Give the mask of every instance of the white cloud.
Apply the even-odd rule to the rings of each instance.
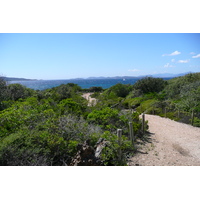
[[[190,52],[191,55],[197,54],[194,52]]]
[[[136,72],[141,70],[135,69],[130,69],[127,71]]]
[[[170,56],[178,55],[182,53],[178,51],[176,51],[172,53],[171,52]]]
[[[175,51],[170,54],[164,54],[161,56],[173,56],[181,54],[181,52],[177,51]]]
[[[192,58],[200,58],[200,54],[199,54],[195,56],[192,56]]]
[[[191,60],[179,60],[178,63],[187,63]]]
[[[169,68],[174,67],[176,66],[170,65],[168,62],[165,66],[164,64],[164,68]]]

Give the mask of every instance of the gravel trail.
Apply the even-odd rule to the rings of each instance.
[[[131,158],[128,163],[129,166],[133,166],[137,165],[142,166],[200,166],[200,128],[185,124],[181,123],[165,118],[160,117],[158,116],[145,114],[145,120],[148,120],[149,130],[149,134],[150,142],[148,142],[144,145],[139,146],[139,149],[135,156]]]

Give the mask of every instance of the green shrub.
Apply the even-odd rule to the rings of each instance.
[[[126,97],[129,93],[131,90],[131,89],[130,85],[126,85],[119,83],[111,87],[107,90],[107,93],[111,93],[111,92],[118,97]]]
[[[61,101],[60,102],[58,105],[58,109],[60,110],[60,114],[63,115],[66,111],[67,113],[71,113],[75,114],[80,115],[84,109],[84,107],[80,104],[76,102],[71,99],[65,99]]]
[[[19,165],[25,166],[30,165],[38,166],[45,165],[63,165],[64,161],[66,163],[68,158],[66,153],[67,149],[66,143],[63,138],[56,134],[50,134],[47,132],[30,132],[24,129],[15,133],[11,134],[2,140],[0,146],[0,165],[18,166]]]
[[[187,86],[193,83],[198,82],[200,81],[200,73],[191,73],[184,76],[179,77],[171,79],[168,82],[168,84],[164,90],[168,98],[180,98],[179,94],[180,96],[181,91],[183,91],[185,87],[190,87],[190,91],[192,89],[191,86]],[[188,91],[188,89],[185,90]]]
[[[35,93],[35,91],[20,84],[11,84],[7,86],[7,91],[8,99],[11,100],[17,101],[17,100],[21,98],[21,99],[25,99],[34,95]]]
[[[140,106],[140,104],[143,100],[145,98],[141,97],[137,97],[133,98],[127,98],[123,101],[123,105],[129,108],[138,108],[136,107]]]
[[[55,132],[59,134],[67,141],[71,140],[75,140],[81,143],[88,139],[89,139],[90,135],[94,133],[102,133],[102,131],[100,127],[95,124],[90,124],[85,120],[81,117],[80,117],[73,115],[63,115],[65,116],[60,116],[55,122],[55,126],[56,126],[55,130],[52,131]]]
[[[149,99],[145,101],[142,101],[140,105],[137,109],[138,112],[145,112],[149,113],[153,110],[155,110],[155,106],[154,106],[158,101],[154,99]]]
[[[200,119],[196,117],[194,117],[194,120],[193,125],[197,127],[200,127]]]
[[[135,83],[133,87],[137,90],[141,90],[144,94],[149,93],[159,92],[163,90],[167,83],[166,81],[165,81],[161,78],[146,77],[144,78],[143,78],[139,80]]]
[[[107,132],[100,136],[110,142],[109,143],[103,150],[102,155],[101,153],[101,158],[105,166],[106,165],[116,165],[114,166],[121,165],[127,165],[126,162],[126,154],[130,151],[134,151],[134,148],[128,138],[123,135],[122,134],[121,143],[121,147],[118,142],[118,138],[116,134],[110,133],[109,131],[105,131]],[[119,156],[119,148],[121,148],[122,153],[122,157],[120,161]]]
[[[119,115],[118,117],[119,112],[118,110],[109,108],[110,107],[106,107],[101,110],[94,110],[88,115],[87,120],[92,123],[98,124],[99,125],[103,128],[107,130],[114,129],[116,129],[116,124],[119,120]]]

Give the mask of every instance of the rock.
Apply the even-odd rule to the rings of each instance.
[[[101,154],[103,150],[109,143],[109,142],[102,138],[100,138],[96,144],[95,146],[96,150],[90,145],[90,140],[86,140],[83,144],[78,144],[77,147],[77,151],[78,151],[75,157],[73,158],[71,164],[70,162],[70,166],[102,166],[103,164],[103,162],[101,160]]]
[[[70,166],[99,166],[103,165],[103,164],[100,159],[95,156],[95,151],[93,147],[91,145],[90,147],[90,142],[91,141],[87,140],[82,144],[78,144],[77,149],[78,151],[75,157],[73,158],[71,164],[70,162]]]
[[[102,138],[100,138],[96,144],[96,148],[95,155],[96,158],[100,158],[102,151],[109,143],[109,142]]]

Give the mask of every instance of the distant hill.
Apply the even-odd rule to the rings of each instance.
[[[156,74],[150,75],[152,74],[147,75],[135,76],[123,76],[107,77],[102,77],[104,76],[96,77],[80,78],[74,78],[70,80],[76,80],[93,79],[93,80],[100,79],[127,79],[125,80],[130,79],[135,79],[142,78],[148,76],[150,76],[156,78],[173,78],[186,75],[186,74],[191,73],[193,72],[185,72],[187,73],[174,74],[166,73],[160,74]],[[28,79],[24,78],[8,77],[0,76],[0,78],[2,78],[7,81],[35,81],[38,79]]]
[[[137,79],[140,77],[132,76],[122,76],[108,77],[104,77],[100,76],[102,77],[90,77],[85,79],[96,79],[94,80],[99,79],[135,79],[133,78]]]
[[[90,77],[86,79],[132,79],[136,78],[134,79],[142,78],[148,76],[154,77],[157,78],[173,78],[186,75],[186,74],[191,73],[193,72],[185,72],[187,73],[174,74],[166,73],[160,74],[156,74],[150,75],[152,74],[147,75],[135,76],[123,76],[107,77]]]
[[[32,79],[20,78],[10,77],[6,77],[0,76],[0,78],[2,78],[6,81],[33,81],[37,79]]]
[[[169,73],[159,74],[155,74],[151,76],[154,77],[165,78],[169,78],[167,77],[172,78],[183,76],[187,74],[191,73],[193,72],[185,72],[187,73],[173,74]]]

